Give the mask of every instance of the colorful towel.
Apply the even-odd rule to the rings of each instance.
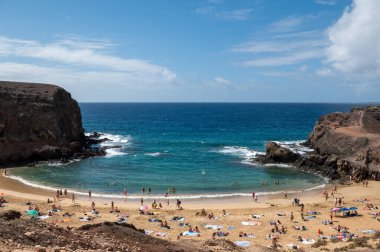
[[[242,221],[241,224],[247,226],[253,226],[262,225],[262,223],[261,222],[253,221]]]
[[[200,235],[200,233],[196,232],[192,232],[186,231],[181,234],[184,236],[199,237]]]
[[[235,243],[237,246],[244,247],[248,247],[252,244],[248,241],[235,241]]]
[[[224,227],[220,225],[216,225],[208,224],[204,226],[206,230],[207,229],[212,229],[216,230],[221,229]]]

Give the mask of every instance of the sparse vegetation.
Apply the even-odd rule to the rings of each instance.
[[[326,240],[320,239],[314,243],[311,247],[313,248],[317,248],[322,246],[326,246],[328,243]]]

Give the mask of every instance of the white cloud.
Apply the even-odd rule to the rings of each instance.
[[[237,90],[241,89],[230,80],[220,77],[213,77],[215,78],[210,81],[206,81],[207,84],[209,84],[214,87],[221,87],[226,89]]]
[[[263,40],[253,40],[234,46],[231,50],[234,52],[244,53],[251,59],[240,60],[237,64],[250,67],[274,67],[299,64],[310,60],[321,59],[324,55],[324,49],[329,43],[322,32],[314,31],[306,31],[308,32],[290,33],[284,33],[280,35],[275,35]]]
[[[329,6],[334,5],[337,3],[337,0],[316,0],[314,1],[318,4],[325,5],[331,5]]]
[[[248,60],[241,62],[241,65],[249,67],[270,67],[281,66],[298,64],[308,60],[322,58],[323,54],[323,50],[307,50],[309,51],[304,51],[294,52],[291,54],[278,56],[266,57],[262,57],[257,59],[249,60]]]
[[[378,75],[380,70],[380,23],[378,19],[380,11],[380,1],[375,0],[355,0],[350,8],[346,9],[338,21],[328,29],[328,36],[331,44],[327,49],[327,61],[336,69],[346,74],[357,74]]]
[[[176,74],[168,69],[151,63],[147,61],[138,59],[129,59],[111,55],[105,53],[103,49],[108,48],[111,43],[102,41],[83,41],[76,39],[64,38],[53,43],[43,44],[37,41],[15,39],[4,37],[0,37],[0,57],[7,57],[8,63],[13,63],[28,60],[37,60],[42,62],[34,63],[36,67],[48,63],[58,65],[64,68],[77,68],[88,69],[99,72],[107,71],[122,75],[140,77],[142,78],[140,82],[147,79],[152,80],[156,79],[156,82],[171,82],[176,80]],[[15,78],[18,78],[16,73]]]
[[[243,9],[239,9],[226,11],[218,10],[215,7],[211,6],[207,6],[209,7],[204,7],[196,9],[195,12],[198,14],[206,15],[210,15],[214,17],[229,20],[237,20],[241,21],[250,19],[252,15],[253,9],[247,8]]]
[[[324,68],[322,69],[318,69],[316,72],[317,75],[321,77],[330,77],[335,75],[335,73],[329,68]]]
[[[276,22],[272,23],[270,27],[272,31],[279,32],[288,32],[294,30],[303,24],[309,17],[307,16],[290,16]]]
[[[327,45],[327,41],[323,39],[303,39],[305,40],[284,41],[274,40],[277,42],[271,41],[250,41],[236,46],[232,48],[232,51],[239,52],[261,53],[266,52],[286,52],[308,48],[323,47]]]

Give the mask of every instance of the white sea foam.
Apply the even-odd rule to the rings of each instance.
[[[266,167],[274,167],[289,168],[294,168],[294,166],[288,164],[278,163],[270,163],[263,165]]]
[[[278,144],[282,147],[286,148],[292,151],[301,155],[305,155],[313,151],[314,150],[301,144],[305,142],[304,140],[298,140],[296,141],[273,141]]]
[[[151,153],[145,153],[144,155],[148,156],[155,157],[162,155],[162,153],[158,152],[155,152]]]
[[[99,198],[124,199],[126,198],[131,199],[142,199],[140,198],[149,199],[209,199],[218,199],[236,197],[252,197],[252,193],[232,193],[210,194],[192,194],[194,195],[186,194],[181,194],[169,195],[167,198],[163,195],[149,195],[135,194],[126,196],[122,193],[118,194],[110,194],[94,193],[94,191],[91,196]],[[40,184],[35,182],[32,182],[20,177],[11,175],[9,178],[20,181],[20,182],[30,186],[47,190],[56,191],[62,188],[57,188]],[[304,191],[308,191],[317,190],[325,187],[325,183],[314,187],[303,190],[295,190],[291,191],[287,190],[288,193],[298,193]],[[255,193],[259,196],[282,194],[286,189],[280,191],[266,192],[259,192]],[[87,192],[77,191],[69,189],[70,193],[74,193],[78,195],[87,196],[88,194]]]
[[[106,149],[105,152],[106,152],[106,156],[104,156],[108,158],[111,157],[125,155],[128,153],[122,152],[122,150],[121,150],[122,148],[109,148],[111,149]]]
[[[256,165],[255,158],[256,160],[257,155],[260,155],[265,154],[265,153],[253,150],[246,147],[236,146],[226,146],[221,149],[216,152],[218,152],[224,154],[231,155],[239,157],[243,159],[241,162],[244,164],[251,165]]]
[[[100,140],[103,139],[109,139],[109,141],[106,141],[99,144],[102,147],[112,147],[105,150],[106,154],[106,157],[112,157],[124,155],[128,154],[124,151],[126,147],[130,145],[132,141],[132,137],[129,135],[125,136],[116,134],[104,133],[100,132],[100,136],[96,139]],[[86,133],[84,134],[88,136],[92,134],[90,133]],[[115,146],[121,146],[117,148],[111,148]]]
[[[253,150],[250,149],[246,147],[234,146],[226,146],[217,152],[220,152],[218,153],[228,154],[241,157],[244,158],[253,158],[257,157],[258,154],[265,154],[265,153]]]

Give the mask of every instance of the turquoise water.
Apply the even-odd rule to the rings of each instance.
[[[259,192],[272,192],[286,190],[301,190],[318,186],[325,182],[321,177],[284,166],[262,166],[252,161],[256,154],[265,150],[265,143],[272,140],[279,141],[284,144],[295,144],[305,139],[321,115],[337,111],[349,111],[355,104],[235,104],[139,103],[115,103],[111,104],[95,103],[82,103],[81,108],[84,127],[87,133],[95,131],[105,133],[105,137],[115,140],[104,145],[118,145],[122,147],[109,150],[107,157],[99,157],[83,160],[66,165],[52,164],[37,167],[16,169],[12,171],[14,175],[35,184],[57,188],[69,188],[84,192],[90,189],[95,193],[120,195],[125,188],[133,196],[141,193],[141,189],[151,187],[153,194],[163,195],[169,187],[175,187],[178,194],[197,197],[201,195],[222,196],[233,194],[249,195],[252,191]],[[262,185],[263,181],[268,182],[266,186]],[[279,181],[279,185],[273,183]]]

